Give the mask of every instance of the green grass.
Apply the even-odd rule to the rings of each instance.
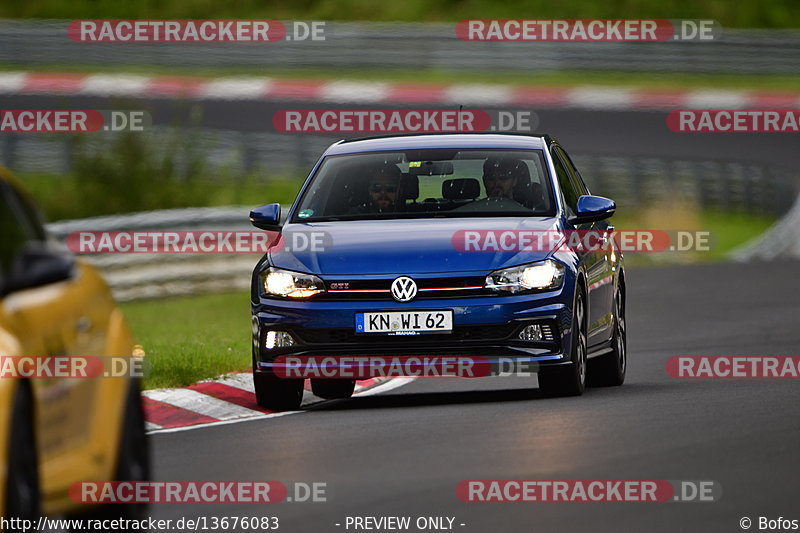
[[[206,378],[213,378],[225,373],[250,369],[251,365],[249,295],[245,292],[227,293],[124,303],[121,306],[131,325],[136,341],[144,346],[150,365],[150,374],[145,380],[145,388],[178,387],[186,386]],[[773,219],[753,215],[704,212],[696,215],[695,220],[700,229],[711,231],[715,238],[713,251],[706,254],[683,254],[684,262],[721,261],[734,248],[759,235],[771,225]],[[627,254],[625,263],[632,268],[662,263],[675,258],[658,258],[644,254]],[[640,229],[655,227],[642,217],[615,217],[614,222],[618,229]],[[684,224],[684,229],[694,229]]]
[[[700,214],[701,226],[712,231],[713,238],[713,248],[709,258],[713,260],[724,259],[731,251],[762,234],[774,224],[776,218],[742,213],[727,213],[715,211],[707,211]]]
[[[135,340],[145,348],[149,365],[149,373],[144,382],[145,388],[180,387],[189,385],[203,379],[215,377],[225,373],[251,368],[251,335],[249,294],[245,292],[237,292],[124,303],[121,306],[132,328]]]
[[[626,265],[636,267],[672,263],[692,263],[722,261],[726,260],[730,252],[762,234],[774,224],[776,218],[771,216],[737,212],[724,212],[713,210],[686,210],[678,209],[670,211],[662,206],[643,210],[626,215],[615,215],[612,220],[617,230],[646,230],[650,229],[704,231],[710,232],[710,252],[667,252],[656,254],[640,253],[627,253],[625,259]]]
[[[251,18],[312,20],[440,21],[456,21],[466,18],[692,18],[716,19],[725,27],[749,27],[784,28],[797,26],[800,15],[800,7],[795,0],[709,0],[702,2],[687,2],[680,0],[607,0],[603,2],[592,0],[574,0],[570,2],[551,2],[544,0],[506,0],[502,2],[491,0],[407,0],[400,2],[377,2],[373,0],[274,0],[266,3],[261,0],[240,0],[236,2],[216,2],[209,0],[132,0],[124,2],[113,0],[35,0],[8,0],[0,5],[0,17],[69,18],[131,18],[152,19],[173,18],[194,19],[217,18]]]
[[[110,214],[174,208],[241,205],[254,206],[270,203],[292,204],[303,182],[302,178],[247,176],[242,178],[213,180],[209,178],[197,179],[188,184],[165,188],[161,185],[154,187],[150,199],[129,195],[124,188],[107,191],[103,194],[90,195],[83,193],[84,188],[76,185],[73,176],[22,174],[19,178],[40,207],[49,222]]]
[[[800,91],[800,77],[794,75],[731,73],[698,74],[681,73],[593,71],[528,71],[524,70],[478,71],[419,69],[367,69],[351,70],[345,69],[291,68],[223,67],[206,68],[198,67],[172,67],[141,65],[109,66],[70,64],[21,64],[0,63],[0,71],[12,71],[25,70],[76,73],[125,73],[152,76],[195,76],[199,77],[248,76],[319,80],[353,80],[418,83],[484,83],[550,87],[565,87],[589,85],[648,88],[661,90],[700,89],[704,88]]]

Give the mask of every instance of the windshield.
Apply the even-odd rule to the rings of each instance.
[[[552,190],[541,150],[482,150],[428,149],[422,150],[353,154],[327,157],[319,169],[301,199],[292,222],[305,222],[339,220],[446,217],[503,216],[555,216]]]

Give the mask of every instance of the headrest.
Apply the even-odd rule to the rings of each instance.
[[[399,194],[398,198],[401,200],[416,200],[419,196],[419,178],[415,175],[403,174],[403,175],[400,181]]]
[[[462,199],[474,199],[478,197],[480,193],[480,185],[478,180],[473,178],[446,179],[442,184],[442,198],[453,200]]]
[[[518,180],[530,180],[530,173],[528,167],[522,160],[514,158],[504,158],[490,157],[484,162],[483,169],[483,173],[484,177],[488,176],[497,170],[502,174],[512,175]]]

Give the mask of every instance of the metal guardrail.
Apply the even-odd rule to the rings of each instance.
[[[0,20],[0,63],[30,66],[40,64],[200,66],[205,67],[305,67],[335,69],[411,69],[507,71],[599,70],[634,71],[747,73],[795,73],[800,62],[800,30],[763,30],[723,29],[720,40],[706,41],[628,42],[545,42],[527,43],[505,42],[465,42],[456,38],[455,23],[359,23],[327,22],[325,29],[326,41],[282,41],[259,46],[248,43],[171,43],[101,44],[72,42],[67,36],[68,20]]]
[[[742,211],[780,216],[789,210],[797,193],[797,176],[786,169],[734,160],[674,159],[663,156],[646,157],[612,156],[605,154],[573,153],[575,161],[592,190],[613,198],[624,208],[652,204],[664,199],[676,198],[707,208]],[[266,176],[302,176],[312,167],[318,157],[337,137],[321,135],[289,134],[216,130],[198,130],[184,133],[190,137],[193,153],[203,155],[202,163],[209,175],[242,176],[248,174]],[[56,134],[33,136],[12,133],[0,139],[0,162],[20,173],[45,173],[60,174],[68,172],[74,158],[73,145],[68,138]],[[154,128],[149,133],[148,149],[156,152],[169,145],[168,139],[175,138],[177,132],[168,128]],[[87,143],[86,150],[109,150],[113,134],[97,132]],[[181,154],[175,154],[176,165],[182,161]]]
[[[251,272],[260,258],[260,254],[87,254],[81,258],[102,271],[117,300],[124,301],[231,290],[247,290],[250,285]],[[235,207],[194,208],[165,210],[65,221],[48,224],[48,230],[58,241],[65,242],[69,234],[76,231],[138,231],[151,230],[170,231],[193,230],[251,230],[248,215],[250,206]],[[779,257],[800,257],[800,198],[791,210],[769,231],[755,242],[742,247],[731,254],[734,260],[771,259]],[[605,190],[595,187],[592,192],[608,194]]]
[[[197,294],[249,288],[251,272],[260,258],[258,254],[90,254],[82,255],[81,259],[100,269],[118,301],[125,301],[188,294]],[[51,223],[47,226],[49,233],[59,241],[65,242],[69,234],[76,231],[127,231],[238,230],[251,230],[248,215],[251,207],[236,207],[194,208],[152,211],[121,215],[97,217]]]
[[[744,245],[731,253],[731,258],[737,261],[766,260],[772,260],[780,258],[789,258],[800,259],[800,197],[798,197],[790,211],[767,232],[753,241]]]

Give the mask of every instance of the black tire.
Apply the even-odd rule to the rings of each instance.
[[[40,487],[38,469],[38,461],[34,428],[34,415],[33,402],[30,389],[25,385],[20,384],[15,392],[12,415],[8,459],[8,468],[6,482],[5,508],[4,516],[10,518],[17,518],[36,521],[40,515]],[[8,528],[7,532],[22,531]]]
[[[311,379],[311,383],[312,391],[314,395],[324,399],[343,399],[350,398],[354,392],[355,380],[347,379],[323,379]]]
[[[615,308],[615,317],[614,332],[612,338],[612,351],[590,361],[589,370],[589,386],[619,386],[624,383],[627,367],[627,348],[625,314],[625,296],[624,287],[621,285],[615,294],[614,302]]]
[[[255,372],[253,377],[257,403],[260,407],[274,411],[280,411],[297,410],[302,405],[304,379],[286,379],[280,378],[270,373]]]
[[[124,425],[119,449],[115,480],[120,481],[150,481],[150,456],[148,439],[146,435],[144,415],[139,382],[132,382],[126,403]],[[108,506],[111,515],[118,517],[132,519],[141,519],[147,516],[147,504],[140,503],[138,504],[124,504]]]
[[[141,398],[140,384],[134,380],[131,384],[125,401],[124,416],[117,455],[117,463],[114,473],[113,481],[120,481],[141,482],[150,480],[150,452],[145,427],[145,421]],[[126,504],[109,504],[97,505],[88,510],[76,513],[73,517],[82,520],[99,520],[116,519],[141,520],[147,517],[148,505],[144,503],[128,503]]]
[[[538,377],[540,390],[548,397],[578,396],[583,394],[586,386],[587,322],[585,293],[580,285],[576,290],[575,302],[573,306],[573,318],[572,322],[573,336],[571,359],[572,364],[552,367],[543,367],[539,372]]]

